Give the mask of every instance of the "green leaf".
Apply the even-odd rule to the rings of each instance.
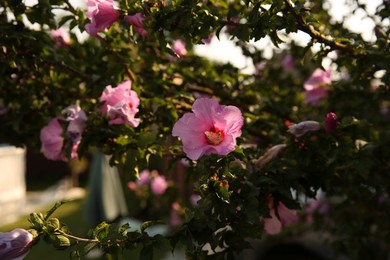
[[[155,221],[147,221],[142,224],[140,228],[141,232],[144,233],[145,233],[145,230],[150,227],[155,225],[164,224],[166,224],[163,221],[159,220]]]
[[[154,143],[157,138],[157,131],[147,131],[140,134],[137,140],[137,143],[139,147],[144,148],[153,143]]]
[[[83,250],[83,255],[86,255],[93,249],[97,246],[97,243],[90,243],[86,244]]]

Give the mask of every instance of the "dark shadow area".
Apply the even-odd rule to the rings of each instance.
[[[321,256],[317,253],[311,250],[300,244],[296,243],[290,243],[286,244],[281,244],[272,246],[263,250],[256,255],[255,259],[258,260],[327,260],[327,258]]]

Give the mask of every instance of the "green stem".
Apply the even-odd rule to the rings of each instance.
[[[97,239],[92,239],[82,238],[68,234],[60,230],[56,231],[60,233],[60,234],[72,239],[73,239],[77,241],[91,243],[97,243],[101,242]]]

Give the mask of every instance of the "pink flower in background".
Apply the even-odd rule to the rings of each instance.
[[[324,222],[328,222],[329,220],[329,216],[328,218],[327,214],[329,210],[329,205],[326,201],[313,199],[309,204],[306,209],[307,216],[306,217],[306,222],[310,224],[314,222],[314,214],[317,213],[323,215],[323,218]]]
[[[305,81],[304,85],[305,91],[306,89],[305,96],[305,103],[306,103],[310,105],[317,105],[321,102],[320,101],[327,97],[328,95],[327,90],[328,92],[327,86],[331,84],[331,72],[329,71],[324,71],[320,69],[316,69],[307,81]]]
[[[131,89],[131,80],[126,80],[128,81],[123,82],[116,87],[112,89],[111,85],[107,85],[100,98],[100,102],[104,102],[100,109],[102,115],[107,116],[109,120],[109,124],[120,124],[127,123],[133,127],[137,127],[140,123],[140,119],[134,117],[138,111],[138,108],[140,101],[136,92]]]
[[[151,190],[154,195],[162,195],[166,190],[168,186],[167,182],[164,176],[155,176],[151,181]]]
[[[327,114],[325,118],[324,127],[326,132],[331,132],[335,131],[338,125],[338,121],[337,116],[335,113],[331,112]]]
[[[32,245],[33,239],[33,235],[25,230],[20,228],[16,228],[10,232],[0,233],[0,259],[15,260],[22,260],[28,253]]]
[[[57,117],[49,121],[48,125],[42,128],[40,134],[41,146],[41,150],[44,155],[47,159],[53,160],[57,160],[68,161],[68,160],[63,152],[64,144],[64,138],[61,136],[64,130],[62,126],[59,121],[61,118]],[[77,158],[77,149],[80,142],[81,141],[77,141],[72,144],[71,155],[71,159]]]
[[[144,185],[148,185],[150,182],[150,174],[149,170],[145,169],[147,170],[144,170],[140,173],[139,178],[136,182],[136,184],[140,186]]]
[[[103,31],[107,29],[119,18],[120,14],[119,10],[114,9],[114,0],[87,0],[88,11],[87,11],[86,15],[91,21],[91,23],[86,25],[85,28],[88,33],[93,36],[96,36],[99,31]]]
[[[190,201],[192,206],[195,207],[197,207],[200,200],[201,200],[201,196],[196,194],[192,194],[190,197]]]
[[[179,212],[181,209],[181,207],[179,203],[175,202],[171,204],[171,212],[169,222],[171,226],[177,226],[181,225],[182,221],[181,216],[180,218]]]
[[[241,136],[241,128],[243,124],[243,118],[241,112],[237,107],[220,105],[216,99],[212,98],[199,98],[194,103],[192,109],[193,113],[187,113],[182,116],[174,126],[171,135],[180,137],[183,143],[183,150],[190,159],[195,160],[199,159],[203,155],[215,154],[226,155],[234,150],[236,146],[236,138]]]
[[[210,37],[202,39],[201,41],[205,44],[210,44],[213,38],[213,37],[212,33],[211,35],[208,36]]]
[[[185,44],[182,40],[178,39],[180,40],[175,40],[173,43],[172,49],[179,57],[183,57],[187,55],[187,50]]]
[[[239,25],[240,19],[238,17],[234,16],[232,17],[230,17],[228,22],[227,29],[228,32],[235,29],[237,26],[238,23]]]
[[[64,47],[66,47],[70,45],[70,38],[69,36],[62,27],[55,30],[51,31],[50,35],[55,42],[57,50],[58,49]]]
[[[321,127],[320,123],[316,121],[303,121],[297,124],[293,124],[289,126],[287,132],[294,135],[294,136],[299,137],[304,135],[309,132],[318,131]]]
[[[286,55],[282,61],[282,65],[285,70],[289,70],[293,69],[294,65],[294,60],[292,56],[290,55]]]
[[[0,104],[0,116],[2,116],[8,113],[9,108],[6,106],[1,106]]]
[[[138,13],[134,15],[126,15],[124,18],[125,22],[133,26],[134,26],[135,31],[141,35],[143,37],[147,36],[147,32],[144,28],[143,22],[144,18],[144,16],[140,13]]]
[[[162,195],[166,190],[168,186],[168,184],[165,177],[159,175],[157,170],[153,170],[150,172],[147,168],[140,173],[139,178],[136,182],[129,182],[128,185],[129,189],[134,190],[135,190],[140,187],[148,186],[150,183],[150,188],[152,193],[155,195]]]
[[[275,208],[274,201],[272,197],[270,197],[267,201],[268,206],[270,210],[270,214],[271,218],[261,218],[260,220],[264,222],[264,229],[268,234],[273,235],[280,233],[281,230],[283,226],[288,226],[297,222],[298,220],[298,216],[295,210],[288,209],[283,203],[279,202],[276,209]]]
[[[86,115],[84,111],[77,105],[71,105],[64,110],[66,114],[66,118],[65,120],[69,122],[68,128],[67,129],[67,133],[71,140],[75,143],[81,140],[82,135],[86,127],[87,116]]]
[[[41,150],[45,157],[51,160],[64,160],[65,158],[64,153],[63,155],[62,149],[64,142],[64,138],[60,135],[62,135],[63,129],[59,122],[60,118],[56,117],[49,122],[48,125],[42,128],[40,134],[41,145]]]

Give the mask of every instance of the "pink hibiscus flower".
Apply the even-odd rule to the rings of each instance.
[[[112,24],[119,18],[120,14],[119,10],[114,9],[114,0],[87,0],[88,10],[86,14],[91,21],[91,23],[86,25],[85,28],[88,33],[93,36],[96,36],[99,31],[103,31],[111,27]]]
[[[329,71],[324,71],[320,69],[316,69],[310,77],[304,84],[304,87],[306,91],[305,94],[305,103],[311,105],[318,105],[321,101],[322,100],[328,96],[327,90],[328,92],[327,86],[331,84],[331,72]]]
[[[48,125],[42,128],[40,134],[41,146],[41,150],[44,155],[47,159],[53,160],[57,160],[68,161],[68,160],[64,153],[63,153],[64,141],[62,134],[64,130],[59,121],[61,118],[57,117],[49,121]],[[72,144],[71,159],[77,158],[77,149],[80,142],[81,141],[77,141]]]
[[[267,201],[268,206],[270,209],[270,214],[271,218],[262,218],[259,220],[264,221],[264,229],[268,234],[273,235],[280,233],[281,230],[283,226],[288,226],[297,222],[299,218],[298,217],[295,210],[288,209],[283,203],[279,202],[275,211],[275,207],[273,197],[269,197]]]
[[[144,16],[140,13],[138,13],[134,15],[126,15],[124,18],[125,22],[133,26],[134,26],[135,31],[141,35],[143,37],[147,36],[147,32],[144,28],[144,23],[143,25]]]
[[[64,139],[61,135],[62,135],[63,129],[59,122],[59,118],[58,117],[51,120],[48,125],[42,128],[40,134],[41,145],[41,150],[46,158],[53,160],[64,160],[64,156],[62,150]]]
[[[104,102],[100,109],[101,113],[109,118],[109,124],[120,124],[127,123],[133,127],[137,127],[140,123],[140,119],[134,117],[138,111],[138,108],[140,101],[136,92],[131,89],[131,80],[126,80],[128,81],[123,82],[116,87],[112,89],[111,85],[107,85],[100,98],[100,102]]]
[[[183,143],[183,150],[190,159],[197,160],[203,155],[215,154],[226,155],[234,150],[236,146],[236,138],[241,136],[241,130],[243,123],[243,118],[241,112],[237,107],[220,105],[216,99],[212,98],[199,98],[194,103],[192,109],[193,113],[187,113],[180,118],[173,127],[172,134],[181,138]]]
[[[158,175],[153,178],[151,182],[151,190],[154,195],[162,195],[166,190],[168,186],[168,184],[164,176],[160,176]]]
[[[0,259],[23,259],[28,253],[32,245],[33,239],[33,235],[25,230],[20,228],[16,228],[10,232],[0,233]]]
[[[326,201],[322,200],[317,200],[313,199],[308,205],[305,210],[306,210],[307,215],[306,217],[306,221],[308,224],[312,224],[314,221],[314,215],[317,214],[322,215],[323,219],[323,220],[325,223],[329,221],[329,217],[327,213],[328,213],[329,209],[329,205]]]
[[[179,57],[183,57],[187,55],[187,50],[185,44],[182,40],[178,39],[180,40],[175,40],[173,43],[172,49]]]
[[[69,36],[62,27],[55,30],[51,31],[50,35],[55,42],[56,48],[58,49],[64,47],[66,47],[70,45],[70,38]]]
[[[69,124],[67,130],[67,134],[74,143],[75,143],[81,140],[82,134],[85,130],[86,126],[87,117],[84,111],[77,105],[71,105],[64,110],[66,114],[66,118],[65,120],[69,122]]]

